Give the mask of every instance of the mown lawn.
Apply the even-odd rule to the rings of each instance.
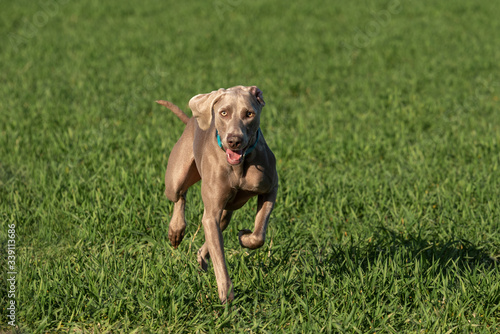
[[[214,0],[203,2],[158,1],[128,2],[110,1],[22,0],[4,3],[0,12],[0,269],[3,283],[0,287],[0,332],[141,333],[496,333],[500,331],[500,148],[500,37],[499,2],[410,0],[368,1],[268,1]],[[167,234],[172,205],[163,195],[163,178],[169,153],[184,127],[174,115],[153,101],[166,98],[188,111],[187,102],[193,95],[240,84],[260,86],[267,104],[263,111],[261,128],[278,161],[280,190],[264,247],[253,252],[238,246],[237,231],[252,227],[257,202],[251,201],[235,215],[224,235],[228,265],[237,297],[231,305],[220,305],[213,270],[201,274],[196,261],[196,251],[204,241],[201,217],[203,209],[197,184],[188,195],[186,238],[176,251],[169,245]],[[8,241],[15,238],[15,298],[9,295]],[[17,330],[10,327],[7,306],[14,299]],[[15,237],[8,230],[15,224]]]

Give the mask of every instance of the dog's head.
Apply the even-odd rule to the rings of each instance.
[[[253,144],[256,140],[260,122],[260,115],[262,108],[265,104],[261,90],[255,86],[237,86],[227,89],[222,88],[207,94],[200,94],[195,96],[188,102],[201,130],[207,130],[213,122],[218,133],[229,164],[236,165],[242,162],[246,152]]]

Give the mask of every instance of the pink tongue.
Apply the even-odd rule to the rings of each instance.
[[[241,162],[242,156],[242,151],[233,151],[229,149],[227,149],[226,152],[227,159],[230,164],[237,164]]]

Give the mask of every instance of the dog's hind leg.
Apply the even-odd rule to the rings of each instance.
[[[184,236],[186,226],[185,215],[185,209],[186,195],[188,188],[197,182],[201,179],[195,164],[193,149],[193,144],[194,120],[187,123],[187,125],[182,135],[171,151],[168,162],[165,178],[165,196],[174,203],[174,207],[172,217],[170,221],[168,236],[173,247],[177,248]]]

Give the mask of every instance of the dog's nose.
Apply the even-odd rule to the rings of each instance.
[[[227,140],[228,145],[231,150],[237,150],[241,149],[242,141],[242,137],[235,135],[229,134]]]

